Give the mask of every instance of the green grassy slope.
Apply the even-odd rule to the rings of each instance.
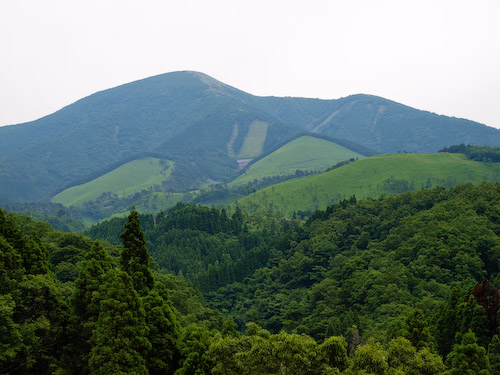
[[[173,162],[150,157],[129,162],[117,168],[106,174],[84,184],[71,187],[65,190],[53,197],[52,202],[56,203],[60,203],[66,206],[81,206],[84,202],[94,200],[106,192],[111,192],[119,197],[123,197],[140,191],[148,188],[156,184],[160,185],[170,177],[174,166]]]
[[[239,158],[251,158],[259,156],[262,152],[265,140],[266,140],[267,132],[269,124],[265,122],[261,121],[253,121],[249,126],[248,132],[244,140],[243,145],[241,149],[239,154]]]
[[[293,174],[298,170],[324,170],[333,165],[339,162],[353,158],[362,158],[363,156],[344,147],[326,140],[309,136],[303,136],[288,143],[269,155],[249,166],[246,172],[229,184],[231,186],[241,185],[251,181],[265,177],[281,175],[289,175]]]
[[[238,201],[239,207],[250,212],[270,213],[281,216],[290,217],[294,211],[306,211],[318,209],[322,209],[331,204],[354,195],[358,198],[377,197],[383,194],[390,194],[440,185],[449,187],[466,182],[478,183],[484,181],[500,181],[500,163],[481,163],[468,160],[461,154],[406,154],[387,154],[366,158],[322,174],[285,182],[263,189]]]

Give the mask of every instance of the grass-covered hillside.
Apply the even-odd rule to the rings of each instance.
[[[468,160],[461,154],[438,153],[434,154],[413,154],[401,153],[379,155],[360,160],[322,174],[284,182],[261,190],[241,199],[237,203],[243,209],[249,212],[269,213],[280,216],[291,217],[295,211],[311,212],[317,209],[323,209],[329,205],[354,195],[358,198],[377,197],[383,194],[391,194],[431,187],[441,185],[449,187],[466,182],[478,183],[484,181],[500,181],[500,163],[484,163]]]
[[[52,202],[56,203],[60,203],[66,206],[74,206],[81,207],[84,202],[95,200],[104,193],[110,193],[119,197],[124,197],[144,190],[148,190],[155,185],[161,185],[166,184],[171,174],[174,167],[174,163],[170,161],[156,158],[144,158],[127,163],[89,182],[66,189],[52,198]]]
[[[229,184],[229,186],[233,186],[245,184],[256,179],[261,179],[264,177],[295,174],[297,170],[304,171],[319,171],[324,170],[339,162],[354,158],[362,158],[362,155],[335,143],[324,139],[308,136],[302,136],[288,143],[277,150],[254,163],[250,165],[244,173]]]

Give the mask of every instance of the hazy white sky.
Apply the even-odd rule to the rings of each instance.
[[[359,93],[374,94],[418,108],[446,115],[466,118],[500,128],[500,0],[342,0],[253,0],[249,1],[229,0],[0,0],[0,126],[37,119],[94,92],[153,75],[179,70],[197,70],[254,95],[291,96],[337,98]]]

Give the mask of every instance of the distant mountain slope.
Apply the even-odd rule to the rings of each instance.
[[[468,182],[474,183],[500,181],[500,163],[484,163],[468,160],[461,154],[408,154],[403,153],[379,155],[363,159],[322,174],[289,181],[268,187],[241,199],[237,203],[240,208],[253,213],[270,213],[281,216],[291,217],[293,212],[301,211],[306,212],[324,208],[343,199],[347,199],[354,194],[359,199],[369,197],[376,198],[383,194],[392,194],[440,185],[449,187]]]
[[[470,121],[440,116],[410,108],[385,99],[364,95],[357,95],[337,100],[297,98],[255,97],[201,73],[185,71],[164,74],[137,81],[93,94],[53,114],[29,123],[0,127],[0,201],[30,201],[50,198],[64,189],[109,171],[111,166],[135,160],[153,153],[163,158],[174,161],[176,166],[170,180],[174,190],[198,187],[210,181],[227,182],[237,175],[239,168],[238,159],[259,157],[305,132],[312,132],[351,142],[381,153],[398,151],[421,152],[432,152],[452,144],[466,143],[500,145],[500,131]],[[363,148],[355,145],[356,151]]]
[[[258,98],[262,107],[277,118],[288,123],[313,132],[351,141],[381,153],[391,153],[402,151],[417,153],[424,152],[436,152],[447,145],[458,144],[462,143],[495,146],[500,145],[500,130],[468,120],[438,115],[430,112],[418,110],[377,96],[358,94],[335,100],[316,100],[300,98]]]

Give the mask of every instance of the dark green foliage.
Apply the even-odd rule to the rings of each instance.
[[[175,373],[175,375],[210,375],[213,364],[213,359],[206,355],[212,341],[212,336],[209,331],[205,328],[194,326],[187,326],[184,330],[180,340],[180,348],[182,357],[179,368]]]
[[[125,230],[120,236],[122,239],[124,247],[121,254],[120,263],[122,268],[132,279],[135,290],[142,296],[146,295],[152,288],[154,284],[153,276],[149,267],[149,253],[146,247],[146,242],[145,237],[140,225],[138,212],[133,208],[125,225]]]
[[[36,237],[28,237],[24,235],[20,229],[18,229],[14,222],[14,218],[11,216],[7,216],[0,208],[0,236],[4,238],[14,247],[20,250],[22,266],[27,274],[44,274],[48,272],[49,266],[47,250],[45,248]]]
[[[147,365],[143,354],[151,349],[151,344],[147,338],[149,330],[146,323],[145,312],[138,295],[134,289],[132,280],[126,272],[112,269],[107,275],[107,279],[100,289],[101,296],[99,316],[97,320],[90,340],[91,346],[89,361],[90,374],[148,374]]]
[[[68,209],[61,204],[48,202],[34,202],[30,203],[14,203],[4,205],[4,208],[9,211],[30,216],[19,216],[18,219],[29,222],[32,224],[39,225],[43,223],[41,222],[48,223],[53,229],[69,232],[82,232],[85,228],[85,227],[78,212],[73,209]],[[39,232],[37,236],[42,236]]]
[[[117,264],[101,244],[92,244],[83,236],[58,232],[0,212],[0,279],[0,373],[85,373],[270,374],[384,374],[438,375],[444,371],[441,358],[448,357],[448,374],[495,373],[498,348],[498,291],[500,248],[500,184],[464,185],[448,190],[440,188],[360,201],[352,197],[315,214],[303,225],[244,215],[239,209],[233,212],[181,204],[165,214],[140,216],[133,209],[123,236],[133,251],[121,255],[120,264],[132,264],[130,274],[117,270]],[[46,268],[39,266],[51,263],[72,264],[81,274],[75,282],[54,283]],[[187,279],[150,270],[145,237],[163,266],[168,263]],[[190,282],[203,292],[209,307],[215,307],[226,316],[202,305],[200,294],[186,283]],[[151,286],[138,277],[137,292],[133,276],[147,271],[151,277]],[[117,237],[115,221],[98,227],[105,236],[107,227]],[[64,298],[70,299],[72,310],[64,304]],[[29,238],[27,231],[42,238]],[[138,219],[143,220],[143,233]]]
[[[455,145],[441,149],[439,152],[459,153],[467,155],[466,157],[472,160],[484,162],[500,162],[500,148],[498,147],[471,145],[459,144],[461,145]]]
[[[156,215],[139,215],[141,225],[148,240],[148,247],[155,262],[166,271],[182,275],[191,280],[204,292],[209,292],[233,282],[242,280],[267,263],[270,252],[270,246],[282,226],[271,219],[266,223],[253,223],[258,229],[251,231],[244,228],[244,217],[239,207],[230,215],[224,210],[179,203],[167,212]],[[117,243],[118,234],[124,220],[116,218],[91,227],[86,233],[97,239],[106,239]]]
[[[450,369],[443,374],[447,375],[490,375],[489,368],[490,368],[488,359],[485,349],[477,344],[476,337],[472,331],[468,331],[463,337],[461,343],[454,346],[452,352],[448,355],[447,362],[450,368]]]
[[[491,375],[499,375],[500,373],[500,339],[498,335],[494,335],[488,347],[488,358],[490,365],[490,371]]]
[[[424,319],[423,313],[421,309],[416,309],[410,314],[409,314],[405,322],[405,327],[403,332],[403,336],[410,341],[413,346],[418,350],[425,348],[423,347],[430,349],[434,347],[434,340],[430,332],[428,325]]]
[[[489,343],[488,323],[483,309],[470,294],[473,286],[487,274],[497,274],[498,267],[500,223],[498,208],[494,203],[500,199],[500,184],[484,184],[479,186],[465,185],[449,190],[438,188],[359,202],[354,197],[313,215],[305,225],[291,232],[276,250],[279,254],[275,263],[269,263],[241,283],[231,284],[206,297],[214,308],[227,309],[237,322],[250,321],[255,316],[264,327],[272,332],[287,331],[310,334],[317,339],[325,339],[333,318],[338,319],[338,334],[346,335],[349,328],[356,325],[362,338],[373,336],[382,341],[396,337],[404,326],[405,318],[417,306],[429,317],[436,314],[441,322],[430,328],[438,341],[440,353],[445,354],[451,350],[457,332],[465,333],[471,327],[484,345]],[[461,284],[467,288],[459,299],[449,313],[438,311],[450,294],[452,285]]]
[[[104,297],[102,293],[102,287],[108,280],[109,274],[116,266],[115,262],[103,248],[99,242],[95,242],[92,248],[86,255],[86,260],[75,283],[74,291],[71,302],[73,310],[73,315],[68,330],[68,334],[70,338],[69,342],[65,350],[65,366],[70,372],[84,374],[88,373],[88,358],[91,347],[90,341],[98,319],[101,309],[101,302]]]
[[[8,216],[0,208],[0,346],[1,350],[0,359],[0,373],[23,374],[51,374],[50,365],[57,363],[58,345],[61,344],[63,328],[67,320],[67,311],[62,301],[61,293],[57,288],[48,271],[49,266],[48,253],[38,239],[26,236],[14,222],[13,216]]]
[[[150,375],[161,374],[172,374],[178,367],[180,357],[179,342],[180,329],[176,318],[168,301],[168,295],[164,286],[157,283],[142,300],[143,305],[146,312],[146,323],[149,330],[147,337],[152,346],[145,356],[148,370]]]

